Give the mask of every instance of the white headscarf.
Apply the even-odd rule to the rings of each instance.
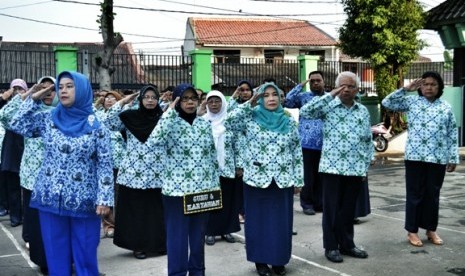
[[[224,138],[224,134],[226,130],[224,124],[227,114],[227,104],[226,100],[224,96],[221,92],[216,90],[213,90],[208,93],[206,98],[207,100],[211,97],[215,96],[220,98],[222,102],[222,106],[219,112],[215,114],[210,111],[207,104],[207,113],[203,117],[211,122],[213,136],[215,145],[217,152],[217,159],[221,170],[224,166],[225,162],[225,153]]]

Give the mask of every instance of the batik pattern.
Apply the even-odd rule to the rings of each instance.
[[[40,210],[57,214],[78,217],[84,217],[95,216],[96,205],[113,206],[113,180],[112,163],[109,131],[104,127],[97,128],[90,133],[77,137],[70,137],[65,135],[53,125],[50,111],[38,112],[40,105],[29,98],[21,104],[18,111],[9,123],[12,130],[26,137],[42,137],[44,148],[44,158],[36,180],[31,198],[31,206]]]
[[[405,160],[428,162],[440,164],[444,165],[450,163],[459,164],[458,141],[458,130],[455,118],[450,105],[439,98],[432,102],[430,102],[425,98],[418,95],[407,96],[405,89],[399,89],[385,98],[381,104],[387,108],[394,111],[407,112],[408,130],[408,136],[405,153]]]

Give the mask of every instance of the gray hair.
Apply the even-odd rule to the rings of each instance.
[[[342,78],[350,78],[354,80],[355,82],[356,88],[359,88],[360,84],[360,80],[358,76],[354,73],[349,71],[344,71],[340,73],[339,74],[335,81],[335,86],[338,87],[339,87],[340,81]]]

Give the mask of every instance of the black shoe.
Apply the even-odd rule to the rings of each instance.
[[[353,223],[355,225],[362,223],[360,222],[362,221],[358,218],[354,218]]]
[[[368,256],[367,252],[363,250],[356,247],[353,248],[349,250],[347,250],[341,249],[340,253],[344,255],[348,255],[357,258],[367,258]]]
[[[8,210],[4,209],[3,209],[1,210],[0,211],[0,217],[2,217],[8,215]]]
[[[256,268],[258,275],[263,276],[270,276],[272,275],[272,271],[271,270],[268,266],[267,264],[259,263],[255,263]]]
[[[205,242],[207,245],[211,245],[210,246],[215,244],[215,237],[213,236],[206,236]]]
[[[311,207],[309,208],[303,209],[303,213],[307,215],[314,215],[316,214],[314,209]]]
[[[235,238],[230,234],[225,234],[227,235],[222,235],[221,238],[225,240],[229,243],[235,243]]]
[[[144,252],[142,252],[134,251],[133,254],[135,258],[140,259],[146,259],[147,257],[146,253]]]
[[[338,263],[343,262],[343,259],[341,255],[340,254],[339,250],[325,250],[325,255],[328,260],[332,262]]]
[[[272,266],[272,268],[273,272],[277,275],[286,275],[286,271],[285,266]]]
[[[297,231],[293,230],[292,233],[292,235],[297,235],[299,233]]]
[[[11,221],[10,225],[12,226],[10,227],[16,227],[22,224],[22,222],[20,221]]]

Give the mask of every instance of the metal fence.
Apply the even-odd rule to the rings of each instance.
[[[161,89],[171,85],[176,85],[183,82],[192,83],[192,60],[190,56],[173,56],[130,54],[114,54],[111,59],[111,65],[114,69],[111,79],[113,89],[138,89],[143,85],[149,83],[155,84]],[[282,60],[247,58],[242,58],[236,63],[222,63],[215,59],[212,64],[212,88],[221,90],[226,95],[231,95],[240,80],[248,80],[255,86],[260,85],[266,79],[273,78],[278,86],[287,92],[299,83],[299,63],[295,60]],[[41,77],[47,75],[56,76],[56,68],[54,52],[44,51],[24,51],[0,50],[0,89],[7,89],[11,80],[22,77],[30,86]],[[361,62],[349,62],[327,61],[318,63],[318,70],[323,72],[327,90],[331,90],[334,86],[337,75],[343,71],[352,71],[360,77],[361,83],[361,92],[370,95],[376,95],[376,88],[374,80],[374,72],[369,63]],[[443,76],[446,85],[452,85],[453,81],[452,70],[446,70],[443,62],[414,62],[406,72],[404,80],[407,82],[420,76],[423,72],[432,70],[437,71]],[[98,72],[95,60],[98,54],[79,51],[77,63],[78,71],[88,75],[94,89],[98,89]]]
[[[48,75],[55,76],[55,60],[53,52],[37,51],[20,51],[0,50],[0,85],[3,84],[0,89],[5,89],[9,88],[9,84],[13,79],[20,78],[24,79],[29,84],[35,83],[40,77]]]
[[[161,89],[171,85],[175,85],[184,82],[192,83],[191,70],[192,64],[191,57],[187,56],[165,56],[151,55],[113,54],[110,63],[114,70],[111,76],[112,88],[117,90],[138,89],[143,85],[149,83],[157,85]],[[40,77],[48,75],[53,76],[57,76],[55,56],[54,52],[48,51],[34,51],[0,50],[0,89],[4,90],[9,88],[9,83],[14,79],[19,78],[24,79],[31,87]],[[88,76],[94,89],[99,89],[98,72],[95,59],[99,56],[95,53],[89,53],[80,50],[77,54],[77,70]]]
[[[374,71],[370,63],[362,62],[351,62],[329,61],[318,62],[318,70],[323,72],[323,76],[325,80],[326,90],[330,91],[334,88],[336,79],[338,74],[343,71],[350,71],[358,75],[360,79],[360,93],[370,96],[376,96],[376,87]],[[407,69],[404,75],[404,83],[407,83],[414,79],[421,77],[422,74],[427,71],[437,71],[443,78],[446,86],[453,86],[453,69],[446,69],[443,62],[414,62]]]
[[[297,61],[287,60],[282,60],[271,62],[269,60],[265,59],[241,58],[240,63],[224,63],[214,62],[212,65],[212,78],[213,88],[221,90],[226,95],[231,95],[235,90],[239,81],[246,80],[256,87],[263,83],[267,79],[273,79],[278,86],[285,91],[289,91],[294,86],[299,83],[298,70],[299,72],[299,65]]]
[[[111,76],[112,85],[112,89],[139,89],[142,85],[150,83],[158,86],[161,90],[171,85],[175,85],[181,83],[192,83],[191,68],[192,64],[190,56],[169,56],[155,55],[121,54],[113,54],[110,64],[114,70]],[[77,58],[84,60],[78,63],[78,71],[87,73],[94,89],[98,89],[98,71],[94,60],[99,56],[95,53],[84,56],[81,52]],[[87,57],[91,66],[84,68],[84,61]]]

